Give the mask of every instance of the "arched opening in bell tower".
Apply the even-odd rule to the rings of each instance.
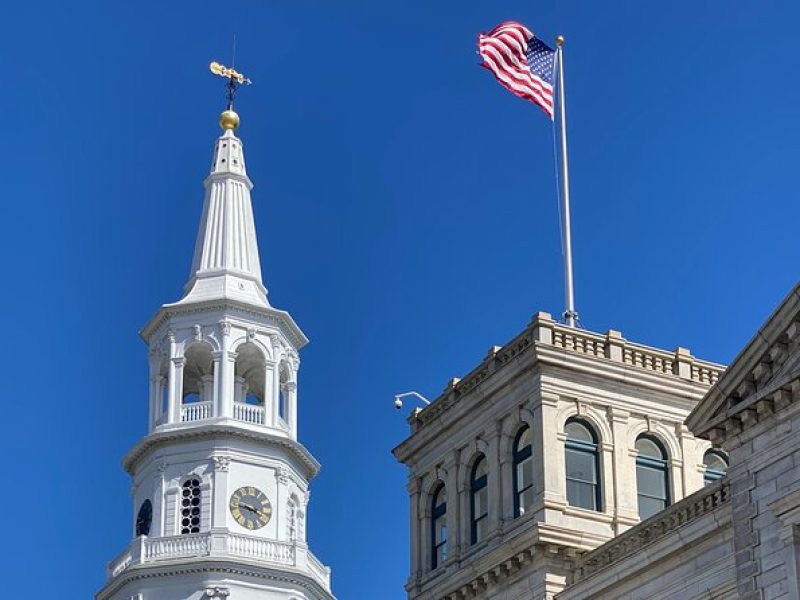
[[[214,379],[212,347],[203,342],[197,342],[187,348],[184,354],[181,407],[181,421],[193,421],[212,417]]]
[[[237,348],[234,372],[235,376],[234,395],[234,414],[237,419],[260,425],[265,423],[266,375],[266,362],[263,352],[253,342],[248,342]]]

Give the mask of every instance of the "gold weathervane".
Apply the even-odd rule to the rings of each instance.
[[[253,82],[241,73],[231,68],[226,67],[215,61],[210,63],[209,68],[212,73],[227,79],[227,98],[228,104],[227,108],[220,116],[220,126],[226,130],[233,130],[237,128],[240,120],[238,114],[233,110],[235,94],[240,85],[249,85]]]

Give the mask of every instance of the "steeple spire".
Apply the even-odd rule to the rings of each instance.
[[[269,307],[266,288],[263,283],[250,193],[253,185],[247,175],[242,141],[234,133],[240,122],[239,116],[233,109],[233,96],[238,85],[251,82],[241,74],[216,63],[211,63],[211,71],[228,79],[228,108],[221,113],[219,123],[224,132],[216,141],[209,175],[204,182],[205,194],[203,210],[196,242],[190,278],[185,288],[185,295],[177,304],[201,302],[225,299],[236,300],[261,307]]]

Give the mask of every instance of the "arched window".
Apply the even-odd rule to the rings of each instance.
[[[593,429],[582,421],[571,419],[565,424],[565,453],[567,500],[569,505],[596,511],[602,511],[601,490],[599,478],[599,462],[598,439]]]
[[[703,462],[705,466],[704,479],[704,483],[707,485],[721,479],[726,473],[728,466],[728,462],[727,455],[721,451],[716,449],[710,449],[705,452]]]
[[[488,519],[488,476],[487,461],[484,455],[480,455],[476,460],[473,466],[470,480],[471,500],[471,543],[474,544],[479,542],[486,538]]]
[[[514,500],[514,516],[516,517],[524,514],[533,505],[533,470],[532,447],[532,435],[530,427],[526,425],[518,432],[514,442],[513,451],[513,478]]]
[[[200,533],[201,497],[200,481],[198,477],[192,477],[183,483],[181,491],[181,534]]]
[[[447,497],[446,490],[444,485],[440,485],[434,494],[432,500],[432,517],[431,521],[432,525],[431,536],[431,568],[434,569],[443,563],[447,556],[447,539],[448,535],[446,519],[447,521]]]
[[[670,504],[669,484],[669,477],[667,461],[667,454],[661,443],[656,439],[646,435],[638,437],[635,446],[638,453],[636,460],[636,473],[639,516],[643,520],[657,513],[665,508]]]

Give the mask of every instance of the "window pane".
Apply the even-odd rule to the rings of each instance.
[[[441,516],[436,519],[434,523],[434,543],[438,545],[439,544],[447,539],[447,533],[446,516]]]
[[[523,449],[531,445],[532,441],[531,429],[527,426],[519,436],[515,450],[518,452]]]
[[[567,479],[567,497],[569,505],[592,510],[597,510],[596,501],[596,486],[583,482]]]
[[[726,472],[728,466],[726,461],[717,453],[712,451],[707,451],[704,456],[704,463],[708,469],[721,472]]]
[[[644,520],[666,508],[666,501],[643,496],[638,496],[639,512],[640,520]]]
[[[662,450],[656,442],[648,438],[640,437],[636,442],[635,446],[640,456],[644,456],[657,459],[666,459]]]
[[[475,531],[475,538],[474,542],[476,543],[486,538],[488,527],[488,518],[484,517],[476,522]]]
[[[446,542],[436,548],[436,565],[440,565],[445,561],[447,554],[447,546]]]
[[[483,456],[478,458],[473,468],[473,481],[487,474],[487,462]]]
[[[595,443],[594,437],[588,428],[580,422],[572,421],[565,424],[565,432],[567,437],[576,440],[591,443]]]
[[[528,488],[521,492],[518,496],[518,507],[520,515],[525,514],[526,510],[530,508],[533,504],[534,498],[533,488]]]
[[[665,499],[667,496],[666,472],[657,468],[641,465],[637,465],[637,488],[639,494]]]
[[[597,482],[595,469],[596,465],[596,459],[594,453],[568,448],[566,450],[566,469],[568,478],[584,481],[593,484]]]
[[[529,458],[516,465],[516,471],[517,491],[521,490],[530,486],[533,484],[533,459]]]
[[[488,513],[488,508],[487,504],[488,498],[488,491],[486,487],[484,487],[473,494],[473,518],[476,519]]]

